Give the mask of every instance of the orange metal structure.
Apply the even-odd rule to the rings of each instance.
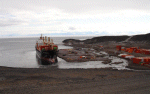
[[[124,51],[130,53],[134,53],[132,52],[139,53],[149,55],[150,55],[150,50],[146,49],[141,49],[138,47],[134,47],[126,48],[119,45],[117,45],[116,48],[118,51]]]
[[[136,57],[132,59],[134,61],[132,62],[138,64],[145,63],[150,63],[150,57]]]
[[[119,52],[121,50],[121,46],[119,45],[117,45],[116,48]]]

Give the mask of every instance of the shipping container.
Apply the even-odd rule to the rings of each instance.
[[[150,57],[136,57],[132,59],[134,61],[132,62],[138,64],[145,63],[150,63]]]
[[[118,45],[116,46],[116,50],[120,51],[122,46]]]

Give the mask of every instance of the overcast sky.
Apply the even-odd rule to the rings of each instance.
[[[62,33],[74,34],[77,33],[81,34],[83,33],[92,35],[126,35],[143,34],[150,33],[150,0],[0,0],[0,36],[14,36],[19,35],[41,34],[41,33],[46,34],[55,33],[56,35]]]

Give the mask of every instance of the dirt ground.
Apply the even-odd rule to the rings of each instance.
[[[148,94],[150,91],[150,71],[136,71],[122,70],[120,71],[112,69],[63,69],[59,69],[55,66],[47,68],[28,69],[24,68],[14,68],[0,67],[0,94],[51,94],[101,94],[106,93],[104,94],[110,93],[108,94],[120,93],[131,94],[135,93],[140,94]]]

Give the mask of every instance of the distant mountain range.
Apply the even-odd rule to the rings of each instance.
[[[75,35],[75,36],[82,35],[106,35],[109,33],[105,32],[106,33],[102,32],[101,33],[97,32],[93,32],[91,31],[85,32],[80,32],[76,31],[72,32],[63,32],[63,31],[59,33],[44,33],[44,35],[45,35],[49,36],[47,35],[54,36],[68,36],[72,35],[70,36]],[[9,37],[16,36],[40,36],[41,34],[42,33],[36,34],[27,34],[25,35],[13,33],[13,34],[2,35],[5,36],[11,36]],[[50,32],[52,32],[51,30]],[[53,32],[55,32],[54,30]]]
[[[78,35],[83,36],[87,36],[85,35],[90,36],[88,35],[92,36],[96,36],[99,35],[104,36],[109,34],[110,33],[106,31],[100,32],[96,31],[92,32],[93,31],[81,32],[77,31],[71,32],[62,32],[64,31],[57,33],[59,32],[52,31],[48,31],[51,33],[43,33],[44,35],[51,36],[74,36],[72,35],[76,36],[80,36]],[[10,37],[17,36],[40,36],[41,34],[42,33],[34,34],[21,34],[13,33],[11,34],[2,35],[0,36],[5,36],[9,37],[10,35]],[[134,34],[133,32],[132,34]]]
[[[96,43],[105,42],[109,41],[122,42],[128,42],[135,41],[133,42],[138,41],[144,42],[142,41],[149,43],[150,43],[150,33],[147,34],[145,34],[130,36],[126,36],[128,35],[122,36],[105,36],[95,37],[91,39],[87,39],[82,41],[81,40],[71,39],[67,39],[62,42],[66,43],[70,41],[77,42],[83,42],[87,44]]]

